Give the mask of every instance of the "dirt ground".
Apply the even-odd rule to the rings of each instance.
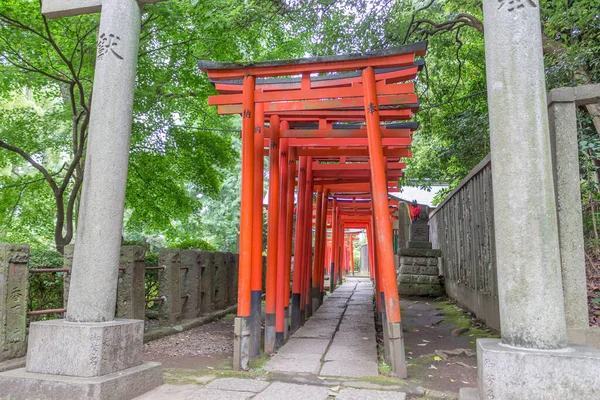
[[[233,351],[233,319],[230,315],[222,319],[196,328],[159,339],[145,344],[143,356],[145,361],[154,361],[162,363],[163,367],[168,368],[198,370],[225,369],[230,368]]]
[[[423,387],[437,391],[458,393],[461,387],[477,387],[477,366],[475,348],[475,340],[479,337],[488,336],[485,332],[478,329],[473,330],[465,327],[470,324],[469,318],[463,315],[462,311],[449,303],[432,301],[432,299],[415,299],[403,300],[402,312],[405,346],[407,354],[407,366],[410,379],[416,379]],[[464,332],[457,336],[461,328]],[[445,308],[439,310],[440,305]]]

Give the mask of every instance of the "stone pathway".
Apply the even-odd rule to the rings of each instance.
[[[318,310],[289,340],[265,366],[265,370],[273,373],[310,374],[324,376],[349,377],[365,377],[378,375],[376,331],[374,322],[373,289],[370,279],[349,279],[324,300],[324,304]]]
[[[243,399],[272,400],[288,399],[299,400],[323,400],[328,399],[349,400],[405,400],[406,394],[396,390],[377,390],[346,387],[330,377],[349,378],[378,377],[377,348],[373,306],[373,286],[368,278],[350,278],[331,295],[326,298],[323,305],[318,310],[262,368],[270,375],[257,379],[226,378],[214,379],[204,386],[194,384],[180,385],[164,385],[136,399],[139,400],[160,400],[164,399],[183,400],[209,399],[214,400],[226,399],[231,400]],[[310,383],[304,384],[296,383],[303,377]],[[297,380],[292,384],[287,380]]]

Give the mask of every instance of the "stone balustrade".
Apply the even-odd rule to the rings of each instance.
[[[160,325],[166,326],[179,324],[183,320],[194,319],[236,305],[237,299],[238,255],[233,253],[171,249],[160,249],[159,254],[159,262],[157,267],[150,267],[158,272],[158,293],[146,294],[146,287],[149,277],[145,257],[145,249],[141,246],[121,246],[118,285],[116,301],[116,317],[126,319],[145,319],[147,312],[148,297],[153,297],[158,305],[158,318]],[[29,246],[0,243],[0,362],[25,356],[27,343],[27,299],[29,276]],[[64,268],[72,268],[73,244],[65,247],[64,258]],[[65,274],[64,283],[64,304],[67,309],[70,278],[70,274]]]

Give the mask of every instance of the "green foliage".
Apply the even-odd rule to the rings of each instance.
[[[40,274],[30,274],[29,279],[28,306],[28,311],[35,310],[58,309],[63,308],[63,293],[65,273],[44,273]],[[51,268],[63,268],[63,256],[58,252],[51,250],[30,248],[30,269]],[[57,318],[55,314],[33,317],[37,320]]]
[[[177,248],[183,250],[188,250],[190,249],[208,251],[216,251],[216,248],[212,245],[205,241],[200,239],[186,239],[188,240],[183,240],[170,247]]]

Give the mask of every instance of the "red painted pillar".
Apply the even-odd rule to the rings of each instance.
[[[263,266],[263,259],[262,255],[263,243],[263,206],[264,184],[264,157],[263,153],[264,145],[264,103],[256,103],[255,108],[254,151],[254,178],[252,240],[252,264],[251,287],[251,328],[250,357],[257,357],[260,355],[261,333],[261,314]]]
[[[266,302],[265,311],[265,338],[264,351],[268,354],[273,353],[275,349],[275,343],[276,329],[275,325],[277,278],[279,212],[279,198],[280,194],[279,175],[279,140],[280,118],[276,115],[271,117],[270,122],[270,133],[269,166],[269,193],[268,216],[267,260]]]
[[[312,314],[312,301],[311,299],[313,255],[313,231],[312,226],[314,206],[313,201],[313,181],[312,172],[313,162],[312,157],[308,157],[307,162],[307,187],[306,198],[307,210],[305,226],[306,241],[305,242],[305,255],[304,262],[306,270],[305,271],[305,277],[303,289],[304,311],[304,315],[302,312],[302,305],[301,308],[301,316],[303,316],[302,321],[306,321]]]
[[[329,191],[325,190],[321,205],[322,209],[322,217],[320,229],[321,233],[321,241],[322,247],[321,249],[319,263],[320,263],[319,288],[320,292],[319,301],[319,305],[322,305],[325,292],[324,287],[324,279],[327,269],[328,264],[326,255],[328,243],[327,234],[327,228],[328,208],[329,200],[328,202]]]
[[[291,325],[290,329],[292,333],[300,327],[300,312],[302,285],[303,243],[305,235],[303,230],[305,209],[304,193],[306,189],[306,177],[307,157],[303,156],[300,159],[298,178],[298,202],[296,220],[296,229],[295,236],[296,238],[294,250],[294,267],[292,291],[291,318]]]
[[[383,286],[385,299],[383,312],[386,318],[383,329],[388,329],[389,339],[386,344],[394,373],[401,378],[406,377],[406,365],[404,353],[404,345],[402,333],[400,309],[393,250],[392,229],[389,211],[386,171],[382,145],[378,102],[374,68],[367,67],[362,74],[364,89],[364,97],[368,139],[368,144],[371,167],[371,173],[373,212],[375,217],[376,228],[375,232],[378,251],[377,260]]]
[[[339,234],[338,215],[337,198],[334,197],[333,202],[332,211],[333,209],[332,224],[332,245],[331,249],[330,282],[330,292],[334,291],[337,283],[336,274],[338,259],[338,238]]]
[[[248,357],[250,349],[251,284],[252,268],[252,238],[254,174],[254,117],[255,105],[254,101],[255,81],[254,76],[246,76],[243,81],[243,103],[242,124],[242,170],[240,228],[240,248],[238,282],[238,318],[235,322],[234,333],[234,369],[248,369]]]
[[[294,197],[296,173],[296,147],[290,147],[288,151],[288,181],[287,214],[286,249],[285,253],[286,263],[286,270],[285,283],[286,287],[285,296],[285,313],[286,319],[284,333],[284,338],[286,341],[289,332],[290,314],[290,286],[291,266],[293,234],[294,204]]]
[[[312,310],[316,311],[319,306],[320,292],[320,283],[321,269],[320,256],[322,249],[322,239],[321,224],[323,216],[322,204],[323,202],[323,190],[321,186],[317,190],[316,210],[315,231],[315,253],[313,263],[313,272],[311,292]]]
[[[285,284],[286,264],[285,253],[287,233],[287,202],[288,198],[287,193],[289,184],[288,167],[288,139],[280,139],[280,159],[279,163],[280,167],[280,183],[279,210],[278,245],[277,280],[276,311],[276,347],[283,345],[284,341],[285,311]]]

